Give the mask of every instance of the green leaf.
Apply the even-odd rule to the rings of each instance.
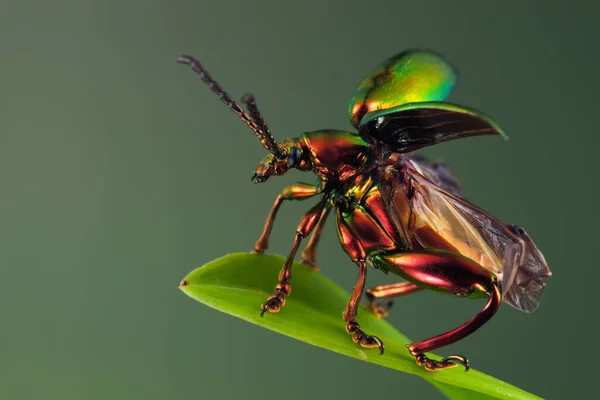
[[[302,264],[295,263],[293,267],[292,291],[281,311],[276,314],[266,313],[264,318],[260,318],[260,306],[272,293],[279,272],[285,260],[282,256],[236,253],[220,258],[194,270],[184,278],[185,284],[180,287],[185,294],[210,307],[299,340],[351,357],[420,376],[429,381],[451,399],[540,399],[535,396],[511,385],[472,369],[466,374],[461,366],[447,370],[430,372],[416,365],[414,358],[409,353],[404,345],[412,342],[384,320],[377,318],[363,306],[359,312],[359,321],[365,332],[378,336],[386,345],[385,355],[380,356],[376,349],[365,349],[353,343],[349,335],[345,332],[342,314],[350,295],[323,275]]]

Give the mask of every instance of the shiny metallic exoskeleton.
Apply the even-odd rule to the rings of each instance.
[[[463,297],[488,299],[483,309],[467,322],[448,332],[407,346],[417,363],[430,370],[450,368],[460,364],[469,369],[466,357],[456,355],[437,360],[427,358],[426,353],[455,342],[474,332],[494,315],[502,301],[522,311],[531,312],[537,308],[546,283],[551,275],[543,256],[522,228],[502,223],[464,198],[457,180],[442,163],[429,163],[413,151],[449,140],[482,135],[504,135],[501,129],[482,113],[444,101],[456,82],[456,70],[438,54],[429,51],[411,50],[392,57],[381,64],[359,84],[349,103],[349,119],[358,132],[319,130],[277,143],[260,113],[252,96],[246,94],[242,100],[247,113],[215,82],[196,59],[182,55],[177,62],[189,65],[222,101],[250,127],[269,153],[260,163],[251,179],[256,183],[264,182],[272,176],[283,175],[291,168],[314,173],[318,178],[317,185],[297,184],[286,187],[276,199],[254,251],[261,253],[266,250],[276,214],[283,200],[301,200],[317,196],[319,200],[300,220],[291,250],[281,271],[273,294],[262,305],[262,313],[280,311],[291,291],[291,265],[303,239],[310,238],[302,254],[302,262],[316,269],[316,249],[325,220],[333,212],[341,245],[352,261],[358,266],[359,276],[343,316],[347,331],[356,343],[368,348],[377,347],[382,355],[385,346],[380,339],[364,332],[357,320],[358,306],[364,291],[368,263],[386,273],[392,272],[407,281],[366,290],[369,308],[378,316],[387,316],[387,308],[376,301],[409,293],[424,288]]]

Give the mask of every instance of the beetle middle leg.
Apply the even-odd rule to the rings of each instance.
[[[367,307],[379,318],[388,316],[390,307],[392,306],[392,302],[390,299],[384,306],[376,304],[376,299],[384,299],[392,297],[396,297],[411,293],[422,289],[421,287],[410,282],[403,282],[399,283],[379,286],[367,289],[366,294],[368,300]]]
[[[359,268],[359,276],[355,285],[347,306],[343,314],[344,321],[347,322],[346,331],[351,334],[354,342],[359,344],[363,347],[369,348],[378,347],[381,356],[384,352],[384,345],[382,341],[375,336],[367,335],[361,328],[356,319],[358,312],[358,306],[363,293],[366,279],[366,271],[367,267],[364,259],[356,262]]]
[[[309,239],[309,241],[302,253],[302,258],[300,262],[301,263],[311,267],[316,270],[320,269],[316,262],[316,249],[321,236],[322,231],[326,220],[331,209],[330,207],[325,207],[314,230]]]
[[[276,285],[274,294],[268,298],[266,302],[261,305],[261,318],[266,311],[273,312],[278,312],[285,303],[285,296],[289,295],[291,291],[290,281],[291,279],[291,267],[295,256],[302,240],[311,233],[317,224],[325,206],[328,197],[324,196],[321,202],[311,208],[302,218],[298,226],[292,247],[279,276],[278,284]]]
[[[319,188],[316,186],[303,183],[296,183],[284,188],[282,192],[277,197],[269,213],[262,233],[255,245],[254,252],[259,253],[263,253],[268,249],[269,243],[269,239],[275,218],[283,200],[303,200],[314,196],[320,192]]]
[[[378,337],[367,335],[361,328],[359,324],[356,320],[358,313],[358,307],[364,290],[366,277],[366,253],[362,244],[354,233],[344,219],[342,211],[337,209],[337,224],[338,234],[344,250],[359,267],[359,275],[346,308],[343,314],[343,320],[347,323],[346,330],[351,335],[354,342],[359,344],[363,347],[369,348],[378,347],[380,354],[384,354],[384,344]]]
[[[470,365],[465,357],[456,355],[447,357],[440,361],[430,359],[424,354],[458,341],[474,332],[489,320],[496,313],[501,301],[501,292],[496,276],[482,267],[474,261],[457,253],[444,250],[422,249],[415,251],[377,255],[373,257],[373,261],[380,268],[396,274],[417,285],[437,291],[449,293],[459,297],[482,298],[489,298],[483,309],[467,322],[452,330],[425,340],[413,343],[407,346],[409,351],[416,359],[417,364],[431,370],[451,368],[461,363],[468,371]]]

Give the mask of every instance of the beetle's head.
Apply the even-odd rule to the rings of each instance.
[[[310,155],[302,139],[286,139],[277,146],[281,152],[278,158],[277,154],[272,153],[265,156],[256,169],[252,177],[253,183],[261,183],[266,181],[272,176],[284,175],[290,168],[295,168],[304,171],[310,170],[312,164]]]
[[[303,170],[309,170],[312,165],[310,153],[302,139],[287,139],[278,144],[274,139],[266,123],[257,107],[254,97],[249,94],[242,96],[242,102],[246,111],[228,95],[225,91],[209,74],[199,61],[189,55],[183,55],[178,58],[177,62],[182,64],[189,65],[202,79],[221,100],[225,104],[251,129],[260,141],[264,148],[271,152],[261,162],[252,177],[253,183],[263,183],[273,175],[283,175],[292,167]]]

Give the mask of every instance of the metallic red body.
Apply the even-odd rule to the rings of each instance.
[[[358,267],[358,278],[343,315],[347,330],[354,342],[368,348],[377,347],[382,355],[385,346],[380,339],[364,332],[356,320],[366,280],[367,262],[382,270],[403,277],[407,282],[367,289],[370,309],[379,316],[387,315],[386,308],[376,304],[374,300],[407,294],[425,288],[462,297],[487,298],[487,303],[477,315],[453,330],[407,346],[417,363],[430,370],[452,368],[459,364],[469,368],[468,359],[457,355],[438,360],[429,359],[425,353],[455,342],[474,332],[493,316],[502,300],[523,311],[535,311],[545,283],[551,274],[542,255],[522,228],[502,223],[464,199],[456,180],[445,167],[406,153],[449,140],[482,135],[503,135],[501,129],[492,121],[477,111],[443,102],[456,81],[455,70],[440,56],[431,52],[417,50],[401,53],[385,61],[363,80],[350,102],[350,118],[358,133],[333,130],[320,130],[276,143],[251,94],[243,97],[247,113],[214,81],[198,61],[189,56],[181,56],[178,62],[189,65],[221,100],[244,121],[270,153],[260,162],[252,178],[253,183],[263,183],[272,176],[283,175],[291,168],[312,172],[319,178],[316,185],[296,184],[286,187],[276,199],[254,250],[260,253],[266,251],[276,214],[284,200],[302,200],[320,195],[320,201],[305,214],[298,225],[291,250],[282,269],[274,292],[261,307],[261,314],[280,311],[291,292],[291,265],[302,241],[312,234],[302,256],[302,262],[316,269],[316,249],[325,220],[334,207],[339,240],[344,250]]]

